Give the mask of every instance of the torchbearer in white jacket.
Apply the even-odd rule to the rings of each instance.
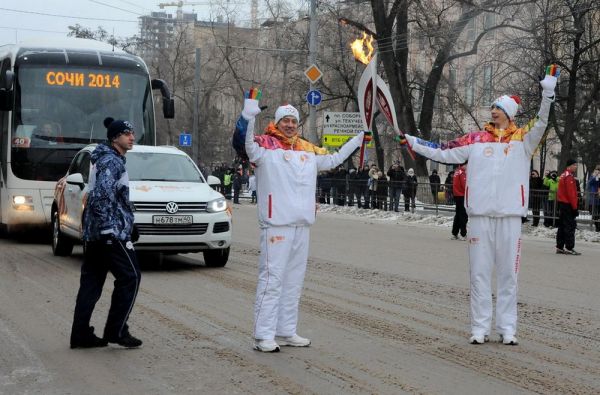
[[[530,129],[517,127],[514,122],[520,100],[516,97],[502,96],[491,104],[491,122],[486,124],[484,130],[467,134],[449,143],[441,145],[405,135],[414,151],[433,160],[445,163],[469,163],[465,194],[465,205],[470,224],[469,239],[471,316],[471,344],[481,344],[489,340],[493,312],[491,278],[495,265],[497,277],[496,330],[503,344],[512,345],[519,344],[516,337],[517,325],[517,280],[521,258],[521,217],[526,216],[528,210],[529,176],[530,160],[545,131],[559,73],[555,66],[547,66],[545,78],[540,82],[542,89],[542,99],[537,118]]]
[[[280,346],[306,347],[310,345],[310,340],[297,335],[298,307],[309,253],[309,228],[315,222],[316,208],[316,180],[318,172],[339,166],[362,144],[364,132],[353,138],[334,154],[328,154],[326,150],[316,146],[298,136],[299,113],[292,105],[283,105],[276,110],[274,123],[269,124],[265,135],[255,136],[254,132],[255,118],[261,111],[259,107],[260,91],[251,90],[246,96],[242,113],[237,122],[232,144],[240,156],[246,155],[255,166],[258,199],[258,217],[260,229],[260,251],[258,280],[254,312],[254,349],[268,353],[278,351]]]

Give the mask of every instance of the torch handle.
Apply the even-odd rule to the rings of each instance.
[[[416,157],[414,152],[410,144],[406,138],[404,133],[399,129],[396,127],[394,128],[396,132],[401,138],[405,139],[409,154],[413,160],[416,160]]]

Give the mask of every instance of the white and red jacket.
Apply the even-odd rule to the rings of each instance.
[[[255,141],[254,128],[255,118],[247,119],[248,123],[245,138],[245,150],[250,162],[254,163],[257,184],[258,208],[258,219],[261,227],[272,226],[309,226],[314,223],[316,212],[316,178],[319,171],[328,170],[341,165],[362,143],[364,133],[360,133],[349,141],[335,154],[317,155],[313,152],[299,151],[279,148],[273,149],[262,147]]]
[[[521,217],[527,214],[529,188],[529,174],[530,160],[546,129],[552,98],[543,97],[537,119],[531,128],[517,128],[512,121],[509,128],[505,130],[495,129],[492,123],[487,125],[484,131],[466,134],[458,139],[442,145],[426,141],[410,135],[406,136],[414,151],[433,160],[444,163],[462,163],[469,162],[465,195],[465,205],[467,213],[471,216],[485,216],[496,217],[517,216]]]

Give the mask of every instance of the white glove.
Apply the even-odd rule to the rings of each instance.
[[[242,116],[247,120],[249,120],[256,117],[261,111],[260,107],[259,106],[259,101],[254,99],[244,99],[244,106],[242,112]]]
[[[544,79],[540,82],[540,84],[542,88],[542,95],[545,97],[554,97],[555,93],[555,89],[557,82],[557,78],[549,75],[546,75]]]
[[[555,94],[555,86],[556,88],[558,78],[560,74],[560,70],[555,65],[547,66],[545,78],[540,82],[542,89],[542,95],[545,97],[553,98]]]

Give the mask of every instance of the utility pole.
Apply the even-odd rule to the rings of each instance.
[[[316,64],[317,50],[317,29],[316,0],[311,0],[310,5],[310,14],[309,37],[309,66]],[[308,140],[314,143],[317,143],[316,120],[316,109],[314,105],[309,104],[309,126],[307,136]],[[309,90],[312,91],[314,87],[311,81]]]
[[[200,92],[200,58],[201,52],[200,48],[196,48],[195,53],[195,66],[194,89],[194,97],[193,120],[192,145],[192,158],[195,163],[199,165],[198,160],[199,134],[199,106],[200,102],[199,98]]]

